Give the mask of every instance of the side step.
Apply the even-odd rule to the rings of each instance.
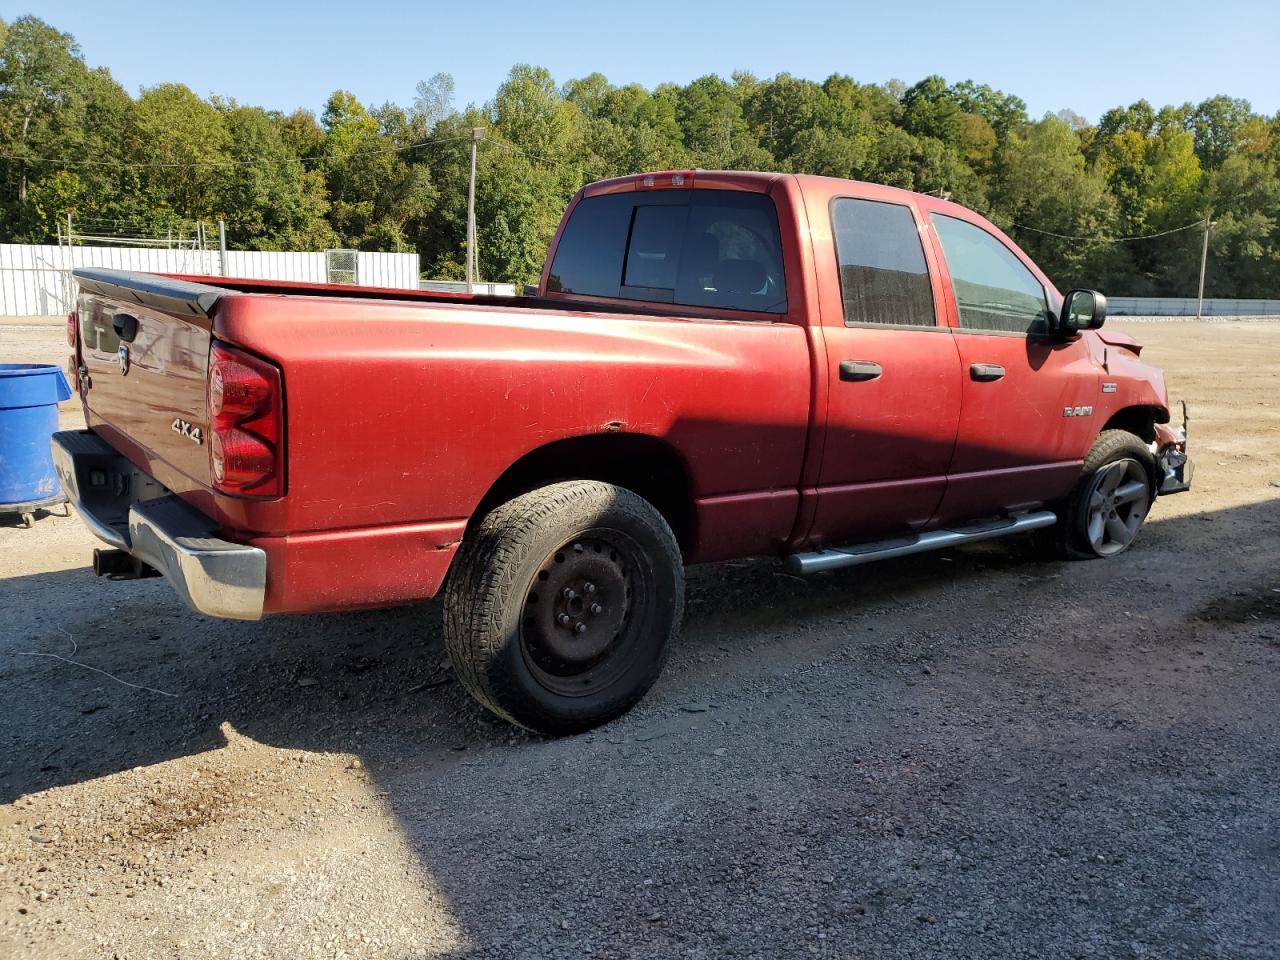
[[[1059,518],[1051,511],[1039,511],[1008,518],[936,530],[914,536],[873,542],[852,546],[792,554],[786,558],[787,568],[794,573],[806,574],[904,556],[1006,536],[1054,525]]]

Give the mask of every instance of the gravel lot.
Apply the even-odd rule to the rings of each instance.
[[[1121,559],[1077,564],[1035,562],[1021,543],[996,544],[798,580],[768,561],[692,568],[686,631],[662,681],[634,713],[585,737],[545,742],[516,733],[470,704],[445,665],[436,606],[234,624],[189,613],[161,580],[114,583],[94,578],[87,564],[94,541],[77,520],[48,517],[28,531],[0,518],[0,957],[941,957],[1265,958],[1280,955],[1280,322],[1131,324],[1192,410],[1197,489],[1159,504],[1141,542]],[[62,324],[0,324],[0,358],[62,362]]]

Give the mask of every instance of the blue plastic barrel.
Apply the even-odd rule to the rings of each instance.
[[[60,497],[60,485],[51,459],[50,440],[58,425],[57,404],[71,397],[72,392],[62,371],[58,366],[46,364],[0,364],[0,509],[56,502]]]

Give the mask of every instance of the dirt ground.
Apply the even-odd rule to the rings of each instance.
[[[0,521],[0,957],[936,957],[1277,958],[1280,950],[1280,323],[1119,323],[1168,371],[1171,393],[1191,403],[1195,490],[1159,503],[1138,546],[1117,560],[1071,564],[1033,561],[1023,543],[1001,543],[797,580],[771,561],[691,568],[687,627],[663,679],[634,713],[589,735],[551,742],[525,737],[480,712],[449,675],[434,604],[366,614],[227,623],[189,613],[162,580],[116,583],[94,578],[87,564],[95,542],[77,519],[43,518],[32,531]],[[62,362],[61,324],[0,324],[0,358]]]

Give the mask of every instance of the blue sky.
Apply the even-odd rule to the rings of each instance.
[[[0,16],[8,21],[30,11],[77,38],[90,65],[104,65],[133,95],[143,86],[178,80],[203,95],[218,94],[274,109],[320,109],[332,89],[347,88],[365,102],[411,104],[416,83],[440,71],[454,75],[459,106],[488,99],[514,63],[529,62],[549,68],[558,82],[599,70],[615,83],[685,82],[703,74],[746,69],[764,78],[782,72],[819,80],[837,71],[863,82],[915,81],[931,73],[986,83],[1023,97],[1033,116],[1069,107],[1094,122],[1106,108],[1145,98],[1158,105],[1196,101],[1217,93],[1246,98],[1265,114],[1280,111],[1280,3],[1260,0],[1022,2],[770,2],[562,2],[288,2],[227,0],[214,4],[151,0],[119,3],[102,0],[0,0]]]

